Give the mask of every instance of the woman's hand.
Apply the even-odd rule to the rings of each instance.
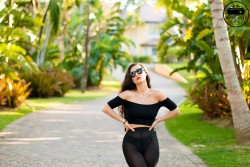
[[[155,128],[158,124],[159,123],[156,119],[150,127],[149,130],[150,131]]]
[[[124,124],[126,131],[127,133],[128,130],[132,130],[134,132],[135,131],[133,127],[126,121]]]

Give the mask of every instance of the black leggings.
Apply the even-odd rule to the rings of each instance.
[[[149,128],[143,128],[135,128],[135,132],[134,132],[130,130],[126,133],[124,137],[122,146],[124,155],[127,163],[130,167],[155,167],[157,164],[159,157],[159,146],[156,131],[153,130],[149,131]]]

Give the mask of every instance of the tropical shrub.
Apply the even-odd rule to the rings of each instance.
[[[55,96],[62,96],[67,92],[74,86],[73,79],[73,78],[68,72],[60,70],[54,70],[54,76],[56,80],[60,81],[59,83],[60,91],[55,92]]]
[[[218,88],[216,88],[212,85],[207,83],[205,85],[199,86],[201,85],[196,85],[191,91],[189,96],[188,97],[204,111],[204,118],[210,118],[215,119],[223,117],[232,117],[231,110],[228,98],[225,87],[221,84],[218,85]]]
[[[16,81],[15,81],[10,78],[5,78],[1,80],[0,81],[0,108],[6,107],[10,107],[13,108],[17,107],[26,100],[30,93],[29,87],[30,83],[25,83],[24,80]]]
[[[64,96],[65,93],[73,87],[73,79],[71,75],[67,72],[58,69],[50,68],[42,68],[39,73],[32,73],[34,72],[23,74],[23,79],[24,77],[26,81],[31,83],[30,86],[32,90],[30,94],[30,97],[44,97],[42,98],[51,97],[59,97]]]
[[[4,93],[3,95],[3,92],[6,86],[6,84],[4,80],[0,80],[0,106],[5,106],[7,103],[7,98],[6,98]]]

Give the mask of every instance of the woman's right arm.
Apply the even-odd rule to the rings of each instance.
[[[124,123],[126,120],[119,115],[115,112],[113,110],[108,104],[105,104],[102,111],[111,117],[118,121],[122,123]]]
[[[123,105],[123,98],[124,100],[126,96],[126,92],[122,92],[120,95],[115,98],[111,100],[106,104],[104,106],[102,111],[114,119],[124,124],[125,128],[127,129],[131,129],[133,132],[134,130],[126,120],[127,119],[125,119],[115,112],[113,109],[114,108],[118,106]]]
[[[124,125],[126,129],[126,131],[129,129],[131,129],[133,132],[134,130],[128,122],[123,118],[115,112],[113,110],[108,104],[104,104],[106,105],[104,106],[102,111],[114,119],[122,123],[124,123]]]

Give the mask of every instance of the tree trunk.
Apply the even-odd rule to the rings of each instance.
[[[85,56],[84,67],[82,83],[81,87],[81,91],[84,92],[85,92],[85,91],[87,87],[87,83],[89,67],[89,62],[90,48],[89,33],[90,25],[90,21],[89,17],[90,13],[90,2],[89,0],[87,1],[86,12],[87,17],[86,22],[87,29],[86,27],[85,47]]]
[[[222,69],[226,85],[229,98],[230,106],[231,106],[234,125],[234,129],[236,136],[237,143],[243,145],[250,145],[250,113],[249,108],[245,100],[240,86],[237,77],[235,68],[232,57],[232,53],[226,24],[223,18],[223,0],[210,0],[210,4],[213,24],[216,43],[218,53],[220,62]]]

